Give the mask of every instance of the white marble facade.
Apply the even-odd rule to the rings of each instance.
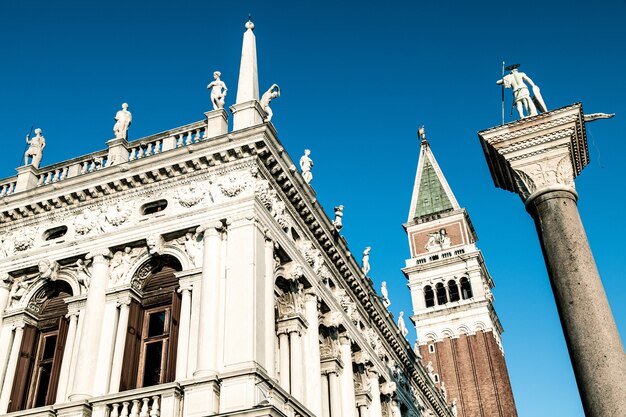
[[[264,120],[255,98],[234,109],[240,116],[236,130],[227,132],[227,114],[222,108],[206,113],[208,119],[129,143],[123,137],[107,141],[108,149],[77,160],[41,168],[26,166],[16,176],[0,183],[0,275],[0,414],[113,417],[229,415],[354,417],[451,415],[445,403],[343,242],[335,239],[336,230],[287,155],[276,138],[273,126]],[[255,39],[250,27],[244,38],[244,43]],[[258,118],[241,115],[258,111]]]

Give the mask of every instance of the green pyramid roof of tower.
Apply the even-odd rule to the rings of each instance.
[[[417,218],[446,210],[454,209],[453,205],[448,196],[429,158],[425,158],[419,186],[418,197],[415,208],[414,218]]]

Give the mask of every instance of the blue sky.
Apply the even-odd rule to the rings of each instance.
[[[313,185],[319,200],[329,214],[337,203],[345,205],[343,233],[355,255],[371,244],[371,275],[378,289],[384,279],[390,288],[393,314],[411,310],[406,280],[400,270],[409,254],[407,238],[401,226],[407,219],[419,148],[415,131],[423,123],[434,153],[460,204],[468,209],[495,284],[496,308],[505,330],[504,347],[520,417],[583,416],[581,406],[533,222],[516,195],[494,188],[476,133],[500,123],[500,87],[496,85],[502,62],[517,63],[540,87],[550,109],[581,101],[586,112],[618,113],[615,118],[587,125],[591,162],[577,180],[580,211],[621,335],[626,331],[623,249],[625,188],[626,85],[619,75],[626,64],[626,5],[625,1],[471,2],[353,2],[233,1],[229,2],[149,1],[109,2],[4,0],[0,1],[0,89],[0,177],[12,176],[22,160],[24,137],[33,125],[43,129],[47,144],[42,165],[46,165],[105,148],[105,142],[112,137],[113,117],[123,101],[128,102],[134,118],[130,140],[202,119],[211,106],[206,87],[216,69],[230,88],[227,105],[234,103],[244,22],[250,12],[255,23],[261,91],[275,82],[281,86],[281,97],[272,103],[278,136],[295,161],[307,147],[315,163]],[[507,121],[512,97],[506,91]]]

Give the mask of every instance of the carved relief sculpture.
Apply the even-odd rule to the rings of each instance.
[[[450,239],[445,228],[443,228],[435,232],[428,234],[429,238],[424,248],[430,252],[449,248],[451,243]]]
[[[82,213],[76,216],[74,220],[74,228],[75,232],[79,235],[87,235],[91,233],[98,233],[102,231],[102,229],[99,223],[99,217],[102,213],[98,210],[92,210],[89,208],[85,208]]]
[[[189,208],[194,206],[201,202],[204,198],[207,191],[203,186],[194,181],[192,181],[185,187],[178,188],[175,193],[174,197],[182,207]],[[213,199],[209,190],[209,195],[212,201]]]

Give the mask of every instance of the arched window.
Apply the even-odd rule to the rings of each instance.
[[[437,301],[438,305],[442,305],[447,303],[448,301],[446,290],[443,284],[439,282],[436,286],[436,291]]]
[[[459,301],[460,297],[459,293],[459,289],[455,280],[452,280],[448,281],[448,290],[451,302],[458,301]]]
[[[49,405],[55,402],[57,389],[68,326],[68,322],[65,317],[68,312],[64,299],[73,295],[69,284],[60,280],[46,284],[35,294],[28,305],[28,309],[36,318],[36,322],[32,324],[25,324],[17,367],[12,388],[8,412],[22,410]]]
[[[469,282],[468,278],[464,277],[460,280],[461,286],[461,290],[462,298],[464,299],[468,299],[473,297],[473,295],[470,282]]]
[[[426,286],[424,289],[424,294],[426,307],[431,307],[435,305],[434,297],[434,293],[431,286]]]
[[[183,269],[180,263],[175,257],[164,255],[151,259],[139,268],[133,280],[133,286],[141,292],[141,300],[132,300],[130,306],[128,328],[125,345],[124,364],[120,381],[120,391],[156,385],[173,381],[175,377],[176,351],[178,334],[178,323],[180,315],[180,296],[176,291],[179,285],[178,280],[174,273]]]

